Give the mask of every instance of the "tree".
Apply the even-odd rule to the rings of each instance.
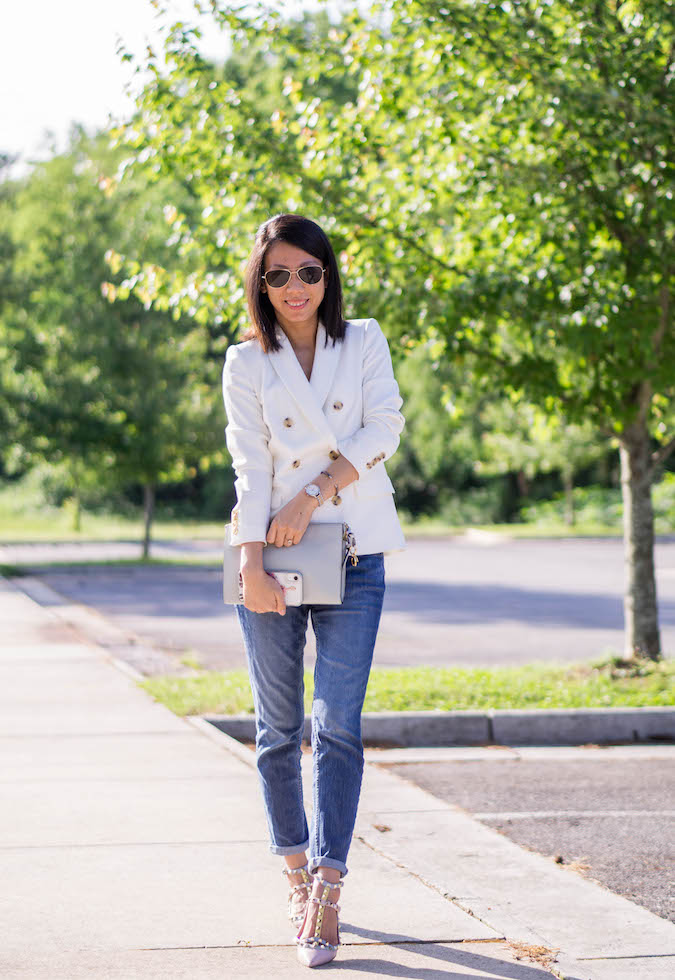
[[[109,410],[110,386],[101,370],[115,341],[115,323],[104,312],[100,292],[105,241],[110,230],[109,215],[99,206],[102,196],[93,179],[78,172],[78,154],[76,150],[39,165],[30,177],[24,179],[16,194],[9,230],[13,251],[12,273],[16,293],[3,311],[3,326],[13,341],[13,370],[7,380],[6,395],[13,405],[16,427],[12,430],[14,466],[24,467],[39,459],[68,465],[77,502],[83,470],[99,469],[106,446],[115,438],[116,426]],[[79,524],[79,502],[74,517]]]
[[[16,338],[6,323],[5,314],[12,304],[16,303],[21,293],[14,271],[15,246],[9,231],[14,215],[18,187],[16,183],[8,178],[9,169],[14,161],[8,154],[0,154],[0,465],[7,466],[12,445],[12,434],[16,427],[15,406],[10,393],[16,372]]]
[[[376,4],[365,19],[355,10],[324,34],[312,34],[271,14],[242,14],[213,0],[214,13],[231,31],[235,49],[257,44],[263,31],[270,47],[296,59],[272,117],[242,93],[207,79],[184,25],[167,31],[166,69],[150,58],[151,81],[144,93],[134,127],[136,146],[160,173],[182,174],[207,212],[200,222],[181,221],[181,242],[194,263],[195,304],[213,307],[211,266],[217,229],[219,262],[228,271],[216,305],[236,324],[245,318],[236,274],[258,220],[276,210],[301,208],[321,220],[337,243],[349,292],[382,321],[392,339],[425,341],[432,332],[443,338],[446,356],[493,392],[512,393],[575,424],[588,423],[621,446],[627,576],[625,607],[627,651],[657,658],[660,648],[654,572],[651,485],[675,443],[667,424],[675,385],[675,339],[672,328],[674,119],[665,109],[672,91],[675,21],[673,3],[662,0],[523,2],[389,0]],[[341,102],[316,96],[319,73],[358,87],[356,99]],[[185,285],[174,278],[166,293],[182,298]]]
[[[546,413],[531,404],[504,399],[487,403],[480,418],[485,429],[481,439],[481,458],[477,464],[478,472],[485,475],[516,471],[525,483],[540,474],[558,470],[561,475],[565,497],[565,521],[570,526],[575,523],[573,494],[575,473],[583,467],[600,458],[608,452],[607,440],[600,439],[591,426],[569,423],[565,418]]]
[[[109,174],[117,168],[119,155],[110,151],[106,134],[95,140],[76,130],[69,151],[38,166],[17,194],[11,233],[15,250],[14,272],[24,291],[3,315],[3,321],[16,340],[10,395],[18,423],[14,436],[25,466],[39,459],[68,464],[74,489],[76,525],[79,529],[79,505],[81,481],[92,478],[111,487],[137,482],[143,486],[145,523],[143,554],[148,554],[156,484],[184,476],[212,454],[222,455],[218,357],[212,356],[210,332],[191,319],[146,308],[141,297],[129,296],[129,284],[119,273],[111,246],[140,248],[148,258],[166,260],[162,186],[149,190],[128,184],[118,193]]]

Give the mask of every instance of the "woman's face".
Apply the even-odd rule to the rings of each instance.
[[[288,282],[281,287],[273,288],[263,280],[261,284],[262,291],[266,293],[276,313],[278,322],[283,329],[292,333],[300,328],[316,328],[318,320],[318,310],[325,293],[325,273],[316,284],[308,284],[293,273]],[[267,250],[264,263],[264,273],[270,272],[275,269],[285,269],[294,273],[306,266],[322,266],[321,261],[309,253],[289,243],[277,242]]]

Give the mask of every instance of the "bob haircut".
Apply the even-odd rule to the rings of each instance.
[[[245,283],[251,326],[244,339],[257,339],[266,353],[279,350],[281,345],[277,336],[275,311],[266,293],[262,292],[261,287],[265,259],[268,249],[277,242],[284,242],[302,249],[316,258],[325,269],[325,295],[318,309],[318,315],[333,343],[344,338],[346,328],[342,310],[342,292],[339,271],[335,255],[328,238],[318,224],[303,216],[291,213],[282,213],[269,219],[259,227],[246,271]]]

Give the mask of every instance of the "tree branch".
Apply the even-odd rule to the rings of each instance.
[[[415,250],[431,263],[460,276],[466,276],[470,274],[460,269],[455,265],[437,256],[421,245],[419,240],[408,235],[392,227],[388,227],[385,221],[375,218],[371,218],[341,201],[333,205],[353,224],[361,224],[366,225],[373,230],[383,230],[394,238],[404,243],[411,249]],[[325,191],[320,180],[303,174],[302,179],[303,183],[311,188],[319,201],[325,197]]]
[[[667,86],[667,80],[671,64],[675,58],[675,39],[672,40],[667,56],[664,70],[660,85],[661,90],[665,97]]]
[[[675,436],[674,436],[652,454],[651,458],[652,466],[652,471],[659,467],[675,449]]]

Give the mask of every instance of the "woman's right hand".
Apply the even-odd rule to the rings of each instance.
[[[276,612],[284,616],[286,609],[286,604],[283,590],[275,578],[262,568],[249,568],[243,567],[241,572],[243,585],[244,603],[245,607],[251,611],[258,613]]]

